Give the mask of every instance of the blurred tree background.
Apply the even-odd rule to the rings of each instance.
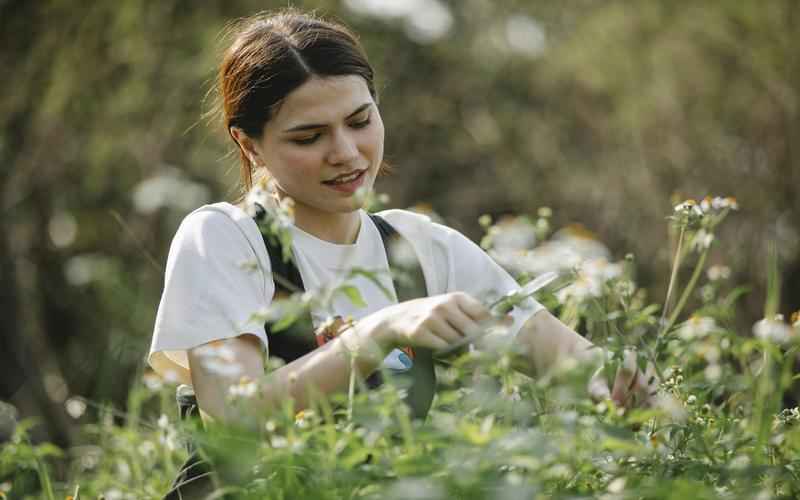
[[[762,315],[767,242],[776,242],[784,277],[783,312],[800,309],[800,202],[795,191],[800,181],[800,53],[797,49],[800,4],[794,0],[726,2],[660,2],[507,0],[323,0],[294,3],[340,19],[358,31],[377,71],[387,138],[386,151],[395,173],[377,184],[397,208],[425,201],[452,225],[477,239],[479,214],[531,213],[543,205],[554,209],[556,226],[579,222],[611,248],[617,259],[632,251],[637,257],[640,282],[659,303],[666,287],[671,247],[664,218],[676,200],[713,194],[737,196],[742,211],[724,229],[712,260],[732,267],[734,281],[752,285],[743,316],[753,322]],[[234,198],[237,193],[237,159],[221,123],[205,117],[213,101],[213,83],[222,45],[219,34],[229,20],[287,3],[246,0],[72,2],[60,0],[22,2],[0,1],[0,66],[5,77],[0,103],[1,204],[0,276],[2,280],[2,395],[17,406],[22,416],[42,416],[41,436],[68,445],[76,430],[64,411],[64,400],[75,394],[123,407],[130,382],[142,372],[163,280],[163,267],[172,235],[185,214],[203,203]]]

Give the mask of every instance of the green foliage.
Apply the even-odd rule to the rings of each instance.
[[[51,499],[79,488],[85,497],[126,498],[156,497],[165,491],[187,454],[181,444],[190,438],[214,464],[216,492],[229,498],[614,498],[794,498],[799,494],[800,410],[781,407],[780,397],[792,384],[800,327],[775,319],[753,337],[732,328],[736,301],[744,292],[715,273],[691,273],[700,277],[674,289],[678,296],[699,285],[701,301],[684,322],[659,320],[659,306],[646,304],[628,271],[608,272],[614,264],[585,261],[566,282],[538,293],[539,300],[554,302],[554,312],[572,319],[609,352],[610,366],[631,348],[660,369],[660,395],[651,407],[625,410],[610,401],[590,401],[585,385],[595,367],[566,364],[534,381],[514,370],[522,356],[512,348],[464,352],[437,365],[439,388],[432,412],[424,422],[411,420],[401,398],[402,384],[387,373],[387,384],[370,392],[356,380],[359,390],[314,400],[310,408],[297,413],[290,402],[261,416],[245,411],[259,392],[258,381],[243,381],[229,401],[250,416],[243,427],[209,424],[204,428],[169,418],[171,389],[149,381],[131,389],[127,413],[120,422],[109,407],[100,408],[96,422],[82,427],[88,444],[64,452],[50,445],[32,446],[25,438],[31,423],[20,424],[12,443],[0,453],[0,480],[12,493],[41,491]],[[67,464],[67,480],[54,482],[48,464]],[[698,221],[709,232],[722,220],[710,209],[696,215],[716,219],[713,226]],[[695,266],[703,267],[703,248],[697,248]],[[505,241],[498,227],[495,242]],[[161,415],[155,423],[144,415]],[[347,295],[346,284],[335,289]],[[593,273],[596,265],[606,273]],[[14,474],[19,468],[31,474]]]

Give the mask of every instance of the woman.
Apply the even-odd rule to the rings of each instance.
[[[381,292],[381,287],[363,276],[352,280],[367,306],[357,307],[343,296],[326,311],[311,310],[316,327],[332,316],[356,318],[354,322],[341,324],[331,341],[283,356],[288,363],[264,376],[264,351],[273,355],[282,340],[252,316],[270,305],[282,281],[272,274],[280,261],[252,218],[241,208],[224,202],[203,207],[190,214],[181,225],[171,246],[149,361],[156,370],[193,386],[203,417],[232,422],[238,417],[225,402],[230,387],[244,376],[263,380],[253,404],[260,409],[274,408],[290,397],[296,411],[307,407],[312,392],[332,393],[346,388],[353,367],[365,379],[382,366],[398,369],[399,348],[411,347],[412,366],[426,365],[424,354],[458,345],[491,321],[488,309],[477,297],[496,296],[515,290],[518,284],[477,246],[456,231],[409,212],[391,209],[374,218],[362,210],[363,192],[370,190],[383,165],[384,128],[378,107],[372,69],[356,37],[341,25],[291,10],[273,14],[262,14],[241,22],[220,67],[219,86],[225,123],[240,153],[243,188],[248,192],[258,181],[268,177],[278,199],[293,199],[294,225],[290,228],[292,263],[305,290],[316,290],[340,277],[344,262],[376,271],[384,287],[395,290],[388,272],[384,230],[395,232],[410,244],[422,270],[427,296],[404,301]],[[543,373],[565,356],[587,361],[597,355],[589,342],[556,319],[531,298],[510,313],[508,335],[526,362],[526,374]],[[618,373],[613,396],[620,402],[647,398],[650,390],[644,375],[632,369]],[[224,351],[224,362],[235,369],[221,370],[204,363],[211,345]],[[598,376],[590,386],[593,397],[609,397],[609,388]],[[418,416],[427,412],[428,398]]]

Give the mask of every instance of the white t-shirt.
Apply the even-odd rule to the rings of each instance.
[[[253,314],[265,310],[272,301],[275,290],[269,257],[260,232],[255,222],[240,208],[228,203],[218,203],[198,208],[184,219],[171,244],[165,274],[165,284],[157,314],[148,361],[154,370],[169,380],[191,384],[186,350],[214,340],[230,338],[246,333],[255,334],[267,348],[268,344],[263,322],[253,320]],[[480,299],[494,298],[518,288],[516,281],[475,244],[457,231],[431,221],[426,216],[403,210],[388,210],[378,213],[413,247],[425,278],[428,296],[459,291],[468,293]],[[349,269],[356,266],[374,272],[384,287],[395,292],[380,232],[363,209],[360,229],[355,244],[341,245],[322,240],[296,227],[292,227],[292,250],[306,290],[312,292],[343,277]],[[358,307],[343,294],[335,297],[329,311],[311,310],[315,327],[332,315],[351,316],[356,320],[397,302],[366,277],[359,276],[347,282],[358,288],[367,307]],[[514,322],[508,331],[512,339],[526,320],[543,308],[538,302],[530,299],[512,312]],[[391,353],[384,363],[391,363]]]

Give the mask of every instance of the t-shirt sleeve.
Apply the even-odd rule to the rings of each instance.
[[[222,211],[200,210],[192,213],[181,224],[172,242],[166,266],[164,287],[157,314],[148,362],[163,377],[179,382],[190,383],[186,350],[214,340],[230,338],[247,333],[257,336],[265,348],[268,342],[263,323],[253,316],[268,306],[274,292],[273,280],[264,280],[270,269],[263,269],[264,260],[257,257],[256,250],[240,224]]]
[[[433,245],[435,265],[445,276],[446,292],[462,291],[467,293],[488,304],[509,292],[520,288],[516,280],[477,245],[459,232],[443,225],[432,223],[434,236]],[[513,323],[508,330],[509,338],[514,338],[526,321],[545,308],[531,297],[512,310]]]

